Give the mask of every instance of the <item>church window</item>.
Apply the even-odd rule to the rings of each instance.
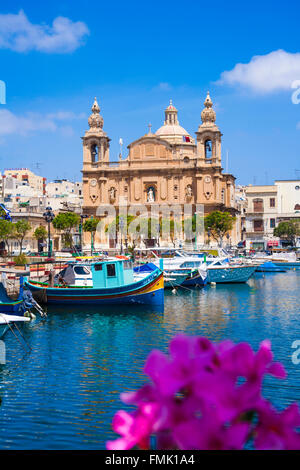
[[[205,159],[209,160],[210,159],[212,158],[212,141],[209,139],[205,141]]]
[[[98,152],[97,148],[97,144],[92,144],[91,149],[91,151],[92,163],[96,163],[97,162]]]
[[[151,144],[147,144],[145,147],[145,155],[148,156],[154,156],[154,145]]]

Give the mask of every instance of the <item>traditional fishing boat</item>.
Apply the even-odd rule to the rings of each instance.
[[[47,282],[41,282],[29,279],[25,283],[32,293],[34,297],[44,303],[57,303],[78,304],[82,303],[95,304],[124,303],[135,303],[161,305],[164,301],[164,297],[163,293],[164,285],[163,273],[160,268],[151,263],[143,266],[143,269],[136,273],[133,268],[131,261],[114,258],[106,258],[108,259],[96,260],[74,261],[69,263],[63,270]]]
[[[24,289],[24,275],[28,275],[29,271],[24,271],[16,270],[8,268],[1,268],[0,275],[0,312],[8,314],[12,314],[23,315],[29,309],[33,307],[33,305],[29,297]],[[9,275],[15,278],[12,280],[8,279]]]

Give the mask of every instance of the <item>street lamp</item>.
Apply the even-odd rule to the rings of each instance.
[[[157,245],[158,247],[160,246],[159,239],[160,229],[160,225],[158,222],[156,225],[157,241]]]
[[[83,223],[83,219],[88,218],[88,215],[81,214],[80,217],[79,231],[80,243],[80,255],[82,252],[82,233]]]
[[[52,249],[50,235],[50,225],[53,220],[55,216],[50,206],[46,207],[45,211],[43,214],[43,216],[45,220],[48,224],[48,258],[51,258],[52,254]]]
[[[122,235],[123,231],[124,223],[123,217],[121,217],[119,221],[121,235],[121,239],[120,244],[121,242],[120,251],[121,256],[123,254],[123,250],[122,237],[123,239]]]

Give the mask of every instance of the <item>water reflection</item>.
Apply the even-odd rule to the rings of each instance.
[[[300,399],[300,368],[291,363],[291,344],[296,339],[300,339],[298,291],[300,286],[300,272],[289,272],[275,275],[255,275],[247,284],[221,285],[173,294],[169,291],[165,295],[165,308],[163,312],[135,305],[99,308],[91,306],[49,306],[47,319],[24,326],[23,332],[32,349],[31,354],[25,354],[10,336],[7,340],[7,366],[0,370],[0,393],[3,399],[0,409],[0,448],[27,449],[91,449],[104,448],[105,440],[112,437],[111,419],[116,410],[122,406],[118,398],[121,391],[135,389],[146,380],[142,370],[145,358],[154,347],[166,351],[168,342],[173,335],[179,332],[205,335],[214,340],[229,338],[235,341],[249,340],[255,349],[264,338],[271,339],[277,360],[284,362],[289,374],[288,380],[279,383],[272,378],[266,382],[266,394],[274,400],[279,407]]]

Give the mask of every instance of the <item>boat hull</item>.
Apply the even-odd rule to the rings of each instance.
[[[157,272],[152,273],[144,279],[129,285],[116,288],[100,288],[74,287],[49,287],[45,284],[28,280],[25,285],[30,289],[35,299],[43,303],[56,304],[107,304],[130,303],[158,305],[162,305],[164,301],[164,284],[163,275],[159,269]]]
[[[247,282],[248,280],[256,270],[257,266],[253,266],[249,265],[250,266],[245,266],[213,267],[207,267],[207,282],[210,283],[212,282],[217,283],[240,283]]]
[[[197,272],[195,275],[191,275],[191,277],[187,278],[182,284],[182,286],[188,287],[195,286],[205,286],[207,283],[207,278],[203,279],[203,278],[200,273]]]

